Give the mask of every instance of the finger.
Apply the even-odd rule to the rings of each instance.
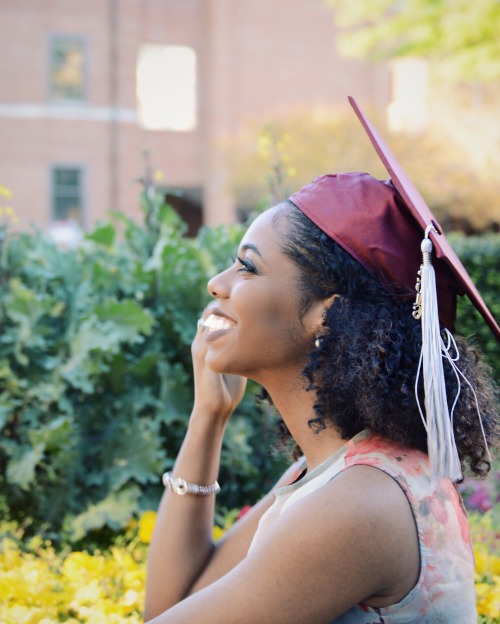
[[[202,332],[205,328],[205,327],[204,323],[211,313],[211,308],[217,303],[214,301],[212,301],[205,307],[200,317],[197,322],[197,328],[198,332]]]
[[[200,355],[200,350],[205,342],[203,338],[206,328],[204,324],[205,320],[209,317],[210,313],[210,305],[205,307],[197,322],[196,332],[192,344],[191,348],[193,355]]]

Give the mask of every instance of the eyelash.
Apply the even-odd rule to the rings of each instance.
[[[257,272],[253,264],[249,261],[238,256],[237,257],[234,261],[238,261],[242,266],[242,268],[238,269],[238,272],[242,272],[257,273]]]

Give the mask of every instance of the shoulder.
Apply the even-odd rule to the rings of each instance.
[[[384,471],[370,465],[354,465],[345,469],[332,479],[291,506],[283,516],[284,523],[287,515],[295,520],[307,520],[307,527],[315,530],[317,535],[328,541],[337,542],[340,533],[347,539],[351,536],[358,542],[360,537],[362,542],[378,541],[400,523],[403,518],[408,518],[411,522],[411,528],[415,529],[409,502],[397,481]],[[331,536],[332,527],[336,528],[335,535]]]
[[[419,572],[419,550],[417,533],[411,509],[404,493],[396,481],[386,473],[370,466],[356,465],[346,469],[329,482],[299,500],[282,513],[269,532],[261,541],[255,555],[272,547],[292,548],[306,573],[315,579],[319,588],[335,579],[337,591],[342,586],[351,605],[361,601],[370,601],[375,606],[395,603],[407,594],[417,581]]]

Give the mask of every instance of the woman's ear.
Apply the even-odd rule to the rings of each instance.
[[[340,294],[336,293],[325,299],[319,300],[313,304],[306,314],[304,321],[304,325],[312,330],[312,334],[317,337],[321,335],[325,317],[327,311],[336,299],[341,298]]]
[[[335,293],[323,301],[324,309],[323,316],[323,318],[326,313],[326,312],[331,306],[335,300],[340,299],[341,299],[341,295],[337,293]]]

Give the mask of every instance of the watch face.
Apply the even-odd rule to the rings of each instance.
[[[180,478],[178,478],[173,483],[173,487],[175,492],[179,495],[185,495],[188,491],[188,486],[185,480]]]

